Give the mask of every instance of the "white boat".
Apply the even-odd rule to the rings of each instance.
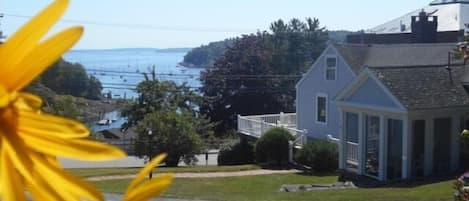
[[[113,122],[109,119],[103,119],[99,121],[96,123],[99,125],[108,125],[112,123]]]

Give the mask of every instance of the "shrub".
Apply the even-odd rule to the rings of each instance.
[[[256,146],[256,158],[258,163],[264,165],[269,165],[267,166],[276,165],[281,166],[288,162],[289,148],[289,141],[293,140],[293,136],[286,130],[282,128],[273,128],[268,131],[257,141]]]
[[[304,145],[297,153],[295,157],[297,162],[307,166],[311,167],[314,172],[320,173],[332,171],[337,169],[338,165],[338,149],[336,144],[322,140],[315,140]]]
[[[235,165],[250,164],[254,162],[254,146],[250,143],[245,140],[241,140],[235,143],[231,142],[223,145],[219,152],[217,160],[218,161],[218,165]]]

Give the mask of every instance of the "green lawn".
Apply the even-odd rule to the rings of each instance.
[[[448,181],[406,188],[384,188],[362,189],[335,190],[310,192],[292,193],[279,192],[280,186],[284,184],[332,183],[337,180],[337,176],[309,176],[294,174],[286,174],[284,175],[251,176],[220,178],[175,179],[168,191],[163,195],[167,197],[180,198],[201,199],[217,201],[238,201],[249,200],[262,201],[307,200],[348,201],[377,200],[381,201],[420,200],[452,200],[452,191],[451,187],[452,180]],[[115,180],[109,181],[94,182],[100,189],[106,192],[123,192],[129,181],[130,180]]]
[[[251,170],[260,169],[260,167],[255,165],[239,165],[237,166],[192,166],[170,167],[161,167],[157,168],[155,172],[160,173],[173,172],[171,173],[194,172],[229,172]],[[110,176],[111,175],[120,175],[135,174],[141,170],[141,168],[78,168],[74,169],[66,169],[76,175],[83,177]]]

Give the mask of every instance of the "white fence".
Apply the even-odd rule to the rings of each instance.
[[[356,143],[348,141],[346,144],[346,159],[347,163],[354,166],[358,166],[359,147],[358,143]],[[328,141],[333,142],[338,144],[340,143],[340,139],[332,137],[333,136],[329,135],[327,137]]]
[[[302,147],[306,140],[306,130],[300,130],[296,129],[297,118],[296,117],[296,113],[282,113],[278,114],[258,115],[246,116],[242,116],[238,115],[238,132],[257,138],[260,138],[264,133],[270,129],[275,128],[283,128],[289,131],[295,138],[295,140],[291,141],[289,145],[289,161],[293,163],[293,149]]]
[[[287,114],[281,113],[279,114],[268,115],[264,115],[242,116],[238,115],[238,131],[244,134],[252,136],[258,138],[260,138],[262,134],[272,128],[277,128],[279,127],[284,128],[290,132],[294,137],[300,136],[306,133],[304,130],[300,130],[296,129],[296,113],[289,113]]]
[[[352,164],[350,165],[358,166],[358,163],[359,147],[357,143],[349,142],[347,142],[346,147],[347,159],[347,163]]]

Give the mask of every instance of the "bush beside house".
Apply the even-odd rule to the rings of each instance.
[[[338,168],[338,149],[336,144],[326,141],[320,140],[316,140],[306,144],[297,152],[295,157],[297,162],[310,167],[315,172],[320,173],[333,171]]]
[[[280,166],[284,165],[288,163],[289,145],[289,141],[293,140],[293,136],[286,130],[282,128],[274,128],[269,130],[257,141],[255,149],[256,151],[256,158],[257,162],[261,165],[274,166]]]
[[[218,160],[218,165],[235,165],[250,164],[254,162],[254,146],[246,140],[241,140],[239,141],[234,143],[232,142],[224,144],[221,148],[218,155],[217,162]]]

